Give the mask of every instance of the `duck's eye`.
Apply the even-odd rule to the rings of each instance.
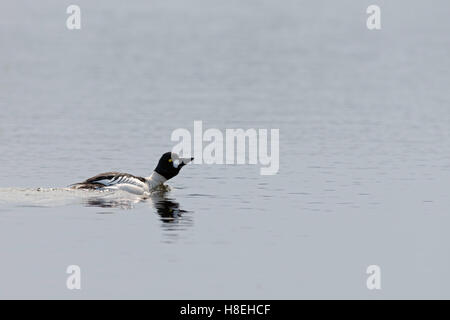
[[[170,162],[172,162],[172,159],[167,160]]]

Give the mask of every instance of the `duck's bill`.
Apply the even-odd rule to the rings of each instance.
[[[175,169],[176,168],[180,168],[192,161],[195,158],[180,158],[173,160],[172,163]]]
[[[182,163],[187,164],[195,159],[192,157],[190,158],[182,158],[180,159]]]
[[[180,168],[184,166],[190,162],[193,161],[194,158],[180,158],[180,162],[179,166]]]

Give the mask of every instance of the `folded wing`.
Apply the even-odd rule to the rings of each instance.
[[[140,186],[145,183],[145,178],[135,176],[130,174],[117,172],[108,172],[100,174],[88,179],[83,182],[75,184],[70,187],[77,189],[97,189],[101,188],[114,186],[120,184],[130,184]]]

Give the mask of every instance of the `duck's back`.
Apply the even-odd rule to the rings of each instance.
[[[146,184],[145,178],[132,175],[127,173],[115,172],[108,172],[99,174],[80,183],[75,184],[70,187],[77,189],[98,189],[108,187],[112,187],[116,186],[129,184],[140,187],[144,187]]]

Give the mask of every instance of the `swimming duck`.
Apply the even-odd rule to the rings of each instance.
[[[182,167],[193,160],[195,158],[180,158],[176,153],[166,152],[161,157],[151,176],[147,177],[141,177],[132,175],[127,173],[115,172],[108,172],[99,174],[80,183],[73,184],[70,187],[74,189],[97,190],[120,190],[129,192],[135,194],[140,195],[151,192],[168,180],[178,175]]]

